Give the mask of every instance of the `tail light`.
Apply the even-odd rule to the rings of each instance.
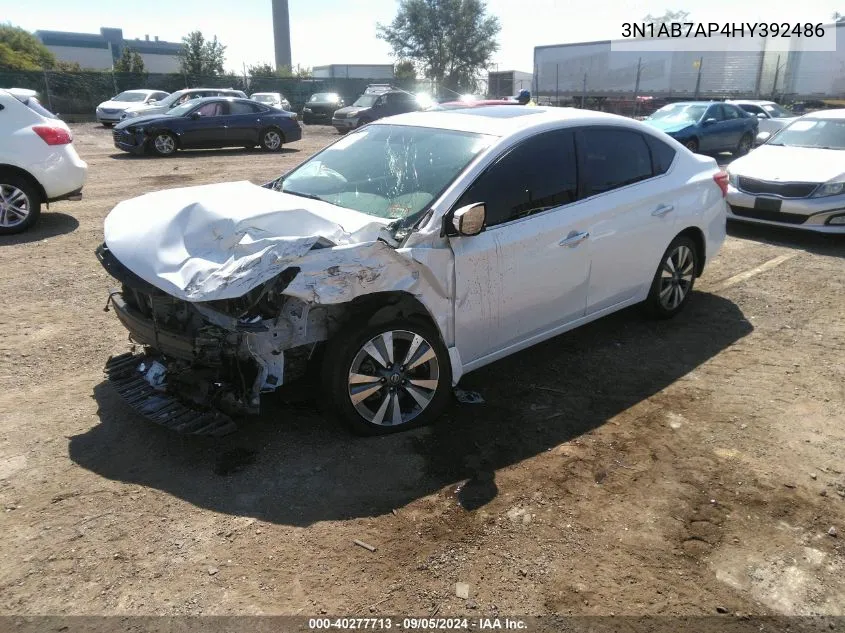
[[[716,183],[719,187],[721,189],[723,198],[727,196],[729,177],[725,171],[721,171],[712,177]]]
[[[46,143],[51,146],[56,145],[62,145],[71,143],[73,139],[72,135],[66,128],[42,125],[37,125],[32,128],[35,133]]]

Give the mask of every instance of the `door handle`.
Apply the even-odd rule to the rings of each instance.
[[[674,210],[674,205],[664,205],[662,204],[653,210],[651,215],[657,217],[662,217]]]
[[[571,247],[579,244],[588,238],[589,238],[589,232],[572,232],[564,239],[559,242],[559,246],[567,246]]]

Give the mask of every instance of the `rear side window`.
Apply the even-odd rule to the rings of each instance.
[[[56,119],[59,118],[40,104],[41,103],[34,97],[28,97],[24,102],[29,108],[38,114],[47,118]]]
[[[584,128],[579,130],[576,137],[578,150],[579,164],[584,189],[583,198],[603,193],[638,182],[652,177],[652,160],[649,147],[641,134],[635,131],[618,128]]]
[[[731,105],[726,104],[722,106],[722,108],[726,119],[729,120],[739,118],[743,118],[744,115],[737,109]]]
[[[251,114],[257,112],[262,109],[257,106],[251,104],[240,102],[232,102],[229,104],[230,108],[230,114],[235,115]]]
[[[676,151],[672,147],[650,135],[643,135],[651,153],[653,175],[656,176],[666,173],[671,165],[676,155]]]
[[[573,133],[569,130],[556,130],[537,135],[522,142],[502,156],[482,174],[464,194],[458,202],[456,208],[470,204],[482,202],[486,204],[488,228],[573,202],[577,199],[577,172]]]

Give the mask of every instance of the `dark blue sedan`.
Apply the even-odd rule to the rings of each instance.
[[[119,149],[134,153],[150,152],[162,156],[173,155],[178,149],[198,149],[230,147],[254,148],[257,144],[269,151],[279,151],[283,144],[301,140],[302,130],[294,113],[283,111],[246,99],[219,97],[210,97],[189,101],[164,113],[127,119],[118,124],[113,131],[114,144]]]
[[[692,151],[714,153],[728,151],[738,155],[744,155],[752,148],[758,132],[759,123],[757,118],[750,115],[735,105],[718,102],[681,102],[666,105],[644,120],[645,123],[664,132],[683,144]]]

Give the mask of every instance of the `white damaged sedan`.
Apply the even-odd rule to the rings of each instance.
[[[264,187],[242,182],[160,191],[120,203],[107,217],[98,258],[120,285],[109,297],[115,311],[139,349],[109,359],[105,372],[128,403],[156,422],[183,433],[224,434],[236,428],[232,417],[259,412],[262,395],[311,375],[321,381],[324,402],[357,433],[378,434],[410,428],[434,419],[449,403],[453,387],[463,374],[632,304],[642,303],[653,315],[667,319],[683,309],[706,262],[715,256],[725,238],[727,176],[712,158],[696,155],[665,135],[629,118],[578,110],[497,106],[436,112],[418,112],[384,119],[351,133]]]

